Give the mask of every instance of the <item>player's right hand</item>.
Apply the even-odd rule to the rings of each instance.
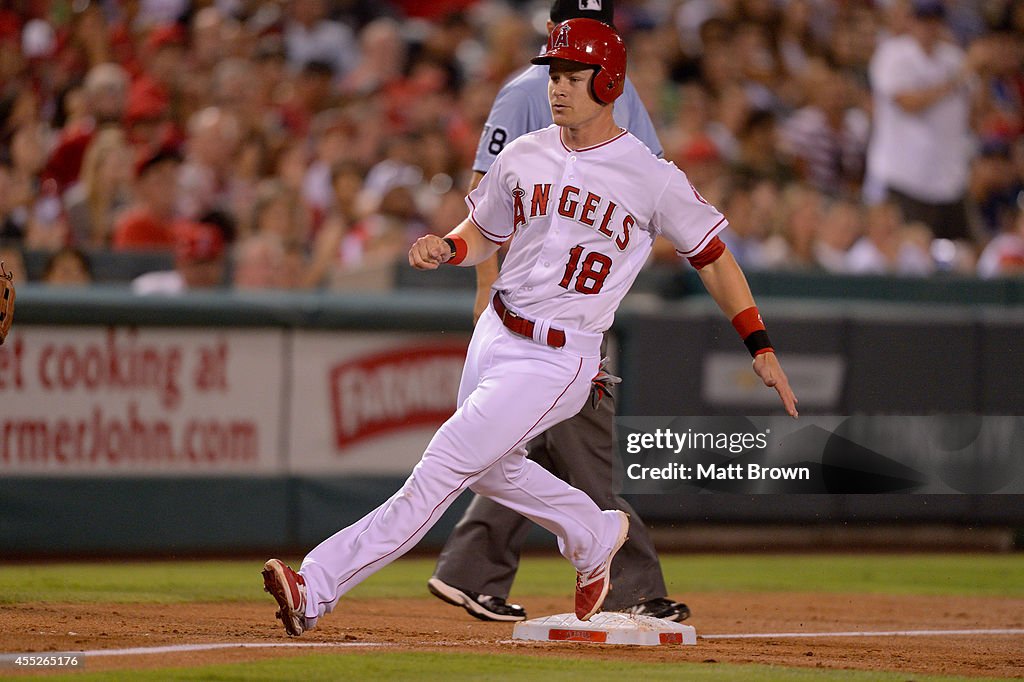
[[[411,247],[409,253],[409,264],[415,268],[423,270],[433,270],[450,259],[453,255],[449,246],[443,239],[436,235],[430,234],[419,238]]]

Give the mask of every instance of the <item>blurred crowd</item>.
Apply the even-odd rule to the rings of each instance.
[[[43,279],[60,285],[93,281],[90,253],[164,250],[173,256],[174,270],[145,274],[131,284],[139,293],[170,293],[230,283],[238,288],[385,288],[412,240],[429,230],[443,235],[466,215],[464,196],[477,144],[496,90],[543,46],[548,0],[203,0],[5,0],[0,11],[0,259],[17,272],[24,251],[50,252]],[[666,155],[731,222],[726,241],[744,268],[912,275],[952,272],[990,277],[1024,272],[1024,0],[617,0],[615,23],[629,45],[629,73],[660,135]],[[656,250],[652,261],[678,262],[670,248]]]

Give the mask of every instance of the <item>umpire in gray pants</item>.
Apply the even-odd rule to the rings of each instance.
[[[621,509],[630,514],[629,538],[611,564],[611,582],[614,588],[606,599],[605,610],[623,611],[676,621],[684,620],[691,614],[685,604],[669,600],[657,553],[640,517],[613,489],[615,399],[607,393],[595,408],[586,404],[578,415],[551,428],[528,444],[529,457],[577,488],[587,493],[601,509]],[[441,599],[466,609],[470,614],[482,620],[519,621],[527,618],[523,607],[506,602],[518,567],[521,549],[532,524],[526,518],[486,498],[476,495],[445,545],[427,588]],[[478,147],[470,191],[476,187],[506,144],[524,134],[553,124],[547,95],[548,67],[530,66],[503,86],[495,100]],[[658,156],[663,152],[651,122],[631,82],[627,79],[623,96],[616,100],[614,114],[617,123],[638,137]],[[612,1],[554,0],[547,31],[562,21],[583,16],[613,25]],[[477,298],[474,313],[478,318],[491,298],[491,287],[498,274],[497,259],[477,265]]]

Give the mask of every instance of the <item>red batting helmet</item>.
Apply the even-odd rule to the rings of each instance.
[[[607,104],[612,102],[623,93],[626,70],[626,50],[623,40],[613,28],[595,19],[575,18],[563,22],[554,27],[549,37],[545,53],[531,60],[532,64],[548,65],[552,60],[560,59],[588,65],[596,69],[591,83],[592,94],[597,101]]]

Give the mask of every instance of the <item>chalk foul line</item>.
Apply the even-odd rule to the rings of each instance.
[[[1024,635],[1024,629],[1014,629],[969,629],[947,630],[910,630],[874,631],[818,632],[745,633],[727,634],[710,634],[698,635],[699,639],[766,639],[791,638],[857,637],[898,636],[943,636],[966,635]]]
[[[241,648],[258,649],[281,648],[334,649],[388,647],[394,645],[384,642],[219,642],[111,649],[59,652],[92,657],[168,654]],[[871,631],[790,632],[711,634],[698,635],[699,640],[755,639],[869,637],[934,636],[961,636],[1024,635],[1024,628],[1005,628],[1001,629],[911,630]],[[0,659],[17,655],[9,652],[2,652]],[[508,643],[523,644],[517,640],[502,640]],[[56,652],[45,652],[49,655],[56,655]],[[431,643],[420,643],[427,646]]]
[[[212,643],[205,643],[114,649],[101,649],[76,652],[70,652],[88,657],[144,655],[205,651],[222,649],[243,648],[257,649],[268,648],[358,648],[381,647],[390,646],[385,643],[341,642],[216,642]]]

